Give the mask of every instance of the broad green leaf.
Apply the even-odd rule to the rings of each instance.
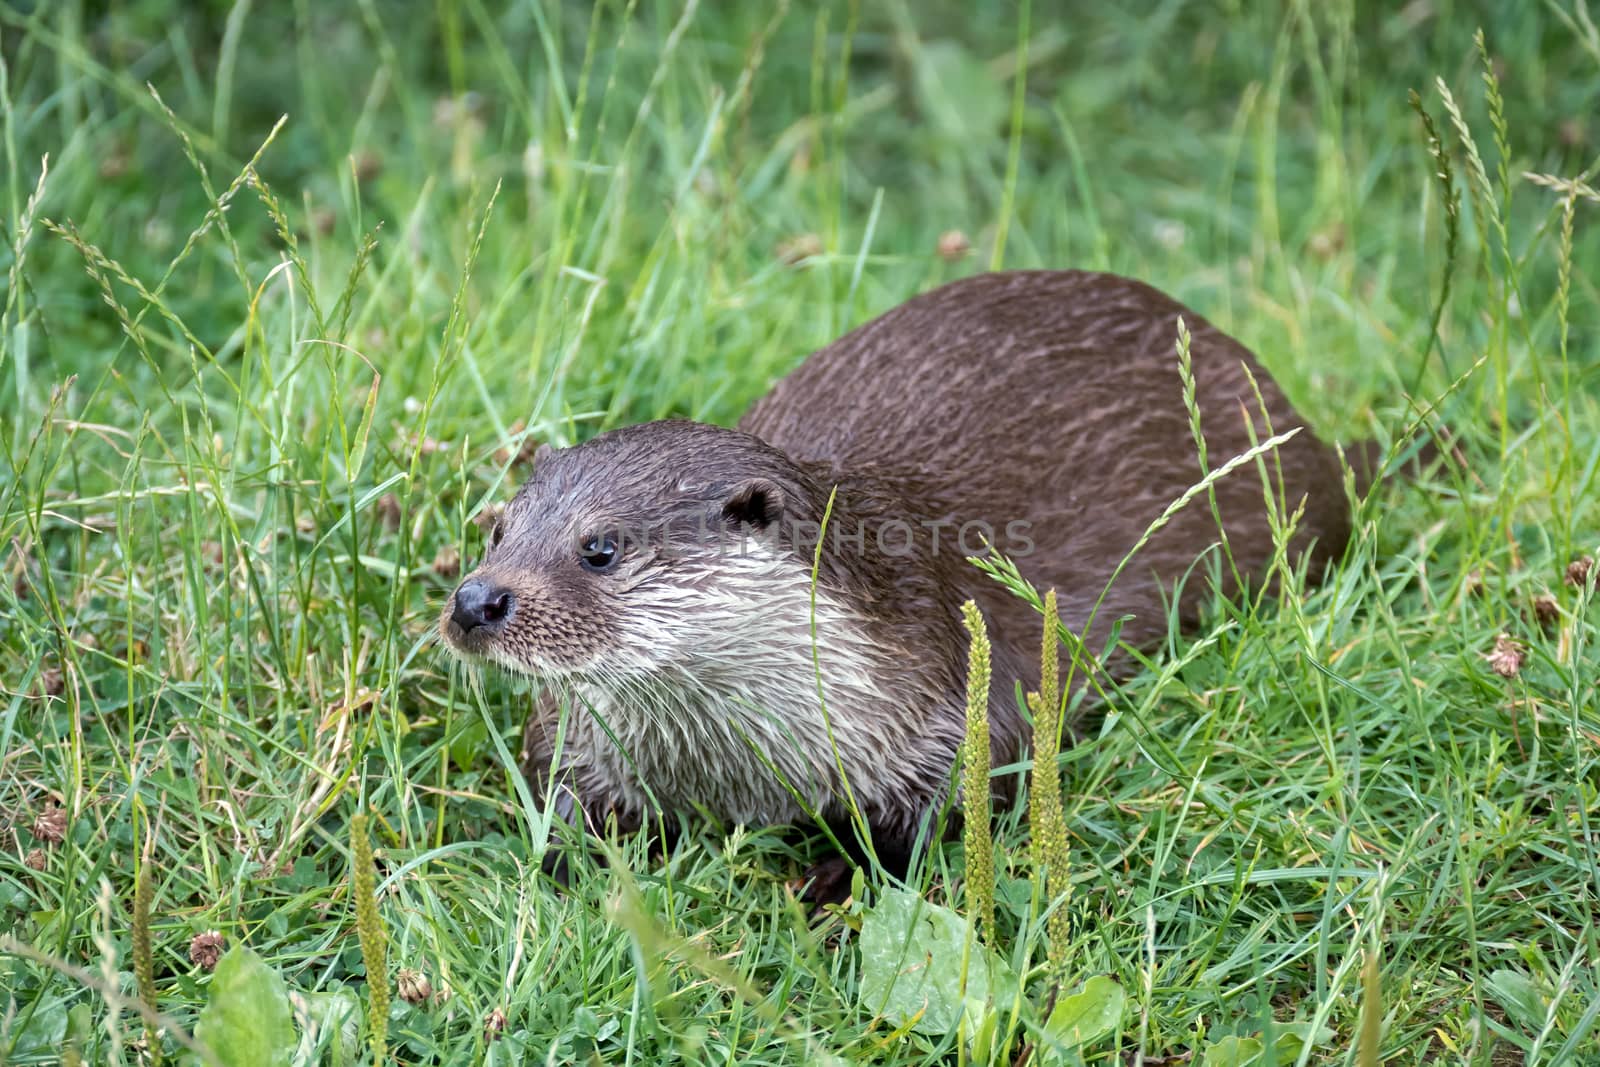
[[[1106,976],[1093,976],[1086,981],[1081,991],[1061,999],[1051,1013],[1044,1029],[1063,1047],[1072,1048],[1095,1041],[1115,1031],[1121,1021],[1127,997],[1121,985]]]
[[[969,1027],[970,1043],[972,1052],[970,1063],[979,1064],[992,1062],[995,1055],[995,1045],[1001,1019],[1001,1012],[997,1010],[989,1010],[982,1013],[975,1026]]]
[[[9,1018],[0,1023],[0,1039],[6,1043],[0,1045],[0,1058],[4,1053],[7,1044],[16,1055],[40,1055],[60,1048],[68,1032],[69,1015],[68,1001],[64,998],[50,1000],[20,1011],[16,1020],[17,1028],[13,1030],[13,1020]]]
[[[1210,1045],[1207,1049],[1201,1067],[1247,1067],[1261,1062],[1264,1052],[1263,1042],[1257,1036],[1238,1037],[1229,1035]]]
[[[1511,969],[1497,969],[1489,975],[1486,983],[1491,996],[1521,1028],[1537,1032],[1543,1028],[1546,1015],[1546,1005],[1538,984],[1524,973]]]
[[[908,890],[889,889],[880,894],[878,902],[864,912],[860,938],[862,969],[859,998],[863,1009],[922,1033],[944,1035],[954,1031],[966,1013],[969,1034],[979,1032],[992,993],[995,1002],[1009,1001],[1016,988],[1016,976],[1002,960],[976,942],[967,945],[967,922],[955,911],[929,903]],[[963,958],[966,957],[966,988],[962,988]]]
[[[67,1041],[81,1049],[89,1044],[93,1029],[93,1012],[88,1004],[80,1002],[72,1007],[68,1013],[68,1022]]]
[[[459,726],[448,741],[450,757],[457,767],[471,767],[478,754],[484,749],[487,736],[487,725],[481,717],[473,717]]]
[[[307,1018],[315,1039],[328,1050],[330,1063],[335,1067],[350,1067],[357,1062],[360,1049],[361,1002],[350,989],[338,989],[331,991],[306,994],[304,998]]]
[[[234,946],[219,961],[211,979],[206,1007],[201,1012],[194,1036],[207,1047],[222,1067],[287,1067],[298,1042],[287,992],[283,979],[254,952],[242,946]]]
[[[1327,1027],[1315,1028],[1312,1022],[1295,1022],[1291,1023],[1274,1023],[1272,1027],[1275,1062],[1283,1066],[1295,1062],[1304,1046],[1324,1043],[1332,1040],[1336,1034]]]
[[[1250,1067],[1266,1063],[1266,1047],[1259,1033],[1243,1037],[1231,1036],[1223,1038],[1209,1046],[1201,1063],[1201,1067]],[[1310,1022],[1272,1024],[1273,1064],[1286,1065],[1295,1062],[1304,1046],[1330,1040],[1335,1035],[1326,1027],[1314,1030]]]

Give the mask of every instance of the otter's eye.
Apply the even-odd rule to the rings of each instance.
[[[594,572],[605,572],[611,570],[620,558],[620,551],[615,537],[611,535],[592,535],[584,541],[580,548],[581,561],[585,569]]]
[[[497,521],[493,527],[490,538],[491,547],[498,547],[503,539],[504,533],[504,526],[503,522]]]

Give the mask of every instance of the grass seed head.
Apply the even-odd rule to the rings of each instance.
[[[965,815],[963,832],[966,855],[966,886],[974,920],[988,939],[993,937],[995,883],[991,818],[991,746],[988,707],[992,670],[992,649],[983,617],[973,600],[962,604],[963,622],[970,636],[967,685],[966,730],[961,756]]]
[[[349,829],[352,860],[352,894],[361,953],[366,972],[370,1039],[375,1062],[385,1062],[390,991],[387,972],[387,936],[376,898],[376,869],[369,831],[369,818],[364,812],[352,816]]]
[[[154,957],[151,919],[154,903],[154,883],[147,846],[146,857],[140,861],[136,877],[130,938],[137,993],[140,1001],[151,1015],[157,1010],[157,995],[154,974]],[[159,1050],[159,1036],[147,1016],[145,1039],[153,1049]]]

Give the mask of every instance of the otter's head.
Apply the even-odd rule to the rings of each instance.
[[[717,650],[758,605],[745,601],[765,574],[806,570],[779,531],[806,511],[802,475],[784,455],[749,434],[690,422],[667,420],[614,430],[570,449],[544,453],[491,532],[483,560],[459,585],[443,609],[439,630],[454,652],[547,680],[590,680],[622,686],[673,664],[685,665]]]

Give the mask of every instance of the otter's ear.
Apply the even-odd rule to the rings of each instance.
[[[777,485],[767,480],[758,478],[746,482],[736,488],[726,499],[722,509],[724,518],[732,522],[762,528],[769,526],[781,517],[785,503],[784,493]]]
[[[540,443],[536,449],[533,458],[533,464],[535,468],[545,463],[553,454],[555,450],[547,443]]]

